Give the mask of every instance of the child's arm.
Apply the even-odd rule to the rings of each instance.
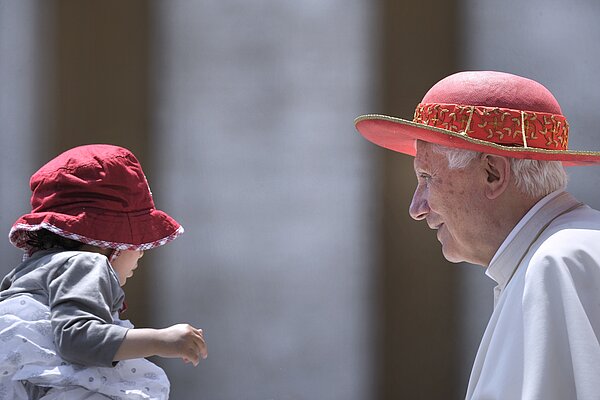
[[[106,257],[94,253],[64,252],[62,258],[57,255],[55,261],[61,265],[48,275],[49,302],[54,339],[59,355],[67,361],[87,366],[114,366],[114,361],[155,355],[174,358],[180,357],[197,365],[200,357],[206,358],[206,347],[202,332],[186,324],[176,325],[163,329],[130,329],[113,324],[111,305],[115,304],[122,295],[122,291]]]
[[[187,324],[179,324],[163,329],[152,329],[148,328],[128,330],[126,335],[115,355],[113,359],[115,361],[152,356],[158,356],[168,358],[181,358],[186,362],[192,362],[194,366],[198,365],[200,358],[207,359],[207,347],[204,339],[202,330],[193,327]]]
[[[48,289],[48,300],[53,337],[59,355],[66,361],[86,366],[94,366],[109,367],[114,366],[113,358],[128,331],[126,327],[113,324],[113,311],[122,300],[123,292],[105,256],[96,253],[64,251],[54,254],[48,264],[49,272],[45,278]]]

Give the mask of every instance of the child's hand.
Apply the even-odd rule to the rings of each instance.
[[[144,328],[138,329],[129,329],[124,339],[112,360],[116,361],[135,358],[152,356],[154,355],[169,358],[182,358],[186,363],[190,362],[197,366],[201,358],[206,360],[207,356],[207,349],[202,330],[194,328],[188,324],[178,324],[167,328],[161,329]]]
[[[156,355],[168,358],[182,358],[186,363],[190,362],[197,366],[201,358],[206,360],[208,353],[202,330],[195,328],[188,324],[178,324],[170,327],[158,330],[161,343],[160,352]]]

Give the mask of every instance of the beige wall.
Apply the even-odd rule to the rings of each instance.
[[[375,381],[373,345],[374,317],[373,271],[377,268],[374,255],[373,180],[374,167],[369,145],[353,130],[352,119],[367,108],[372,92],[370,32],[373,22],[368,0],[278,1],[249,2],[245,0],[194,2],[176,0],[158,3],[155,36],[155,113],[156,152],[160,185],[154,187],[182,218],[187,234],[157,254],[157,279],[152,280],[157,321],[161,324],[186,318],[204,327],[209,344],[210,358],[194,370],[176,361],[164,361],[178,393],[197,393],[207,399],[282,399],[359,400],[372,398]]]
[[[49,44],[54,50],[54,63],[53,90],[49,100],[54,106],[53,121],[47,132],[52,138],[45,150],[46,159],[75,145],[93,143],[108,143],[123,146],[133,151],[141,162],[152,185],[152,160],[148,155],[151,144],[148,121],[149,45],[149,3],[143,0],[121,1],[117,0],[99,1],[52,0],[55,23],[54,42]],[[150,325],[150,310],[146,307],[147,299],[146,283],[149,274],[140,274],[127,287],[128,316],[135,316],[136,324]]]
[[[381,149],[377,153],[381,160],[380,180],[381,188],[376,200],[381,206],[380,238],[383,252],[378,279],[381,290],[381,338],[379,342],[381,399],[421,398],[426,399],[461,398],[463,386],[456,378],[457,328],[455,316],[457,295],[455,267],[443,259],[438,242],[425,223],[413,221],[407,213],[415,184],[415,177],[412,167],[412,158]],[[411,119],[416,105],[433,83],[455,71],[458,59],[457,27],[458,2],[429,0],[417,2],[399,2],[388,0],[384,3],[380,21],[384,28],[381,33],[380,84],[380,113]]]

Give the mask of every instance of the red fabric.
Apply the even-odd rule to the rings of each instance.
[[[468,71],[454,74],[441,80],[430,89],[416,109],[414,121],[379,115],[366,115],[356,118],[355,127],[368,140],[383,147],[410,155],[415,155],[415,140],[422,140],[447,146],[519,158],[562,161],[564,165],[588,165],[600,163],[600,152],[568,150],[568,124],[554,96],[542,85],[532,80],[514,75],[495,71]],[[523,144],[522,124],[524,118],[527,147]],[[469,130],[464,134],[468,124]]]
[[[419,104],[415,112],[414,122],[445,129],[459,133],[465,133],[469,137],[508,146],[531,147],[553,150],[568,150],[568,134],[569,126],[565,117],[561,115],[538,112],[513,110],[504,108],[479,106],[467,106],[448,104],[437,104]],[[525,126],[525,142],[523,136],[523,122]]]
[[[430,103],[474,105],[540,112],[552,114],[562,114],[560,105],[548,89],[539,83],[530,79],[508,73],[493,71],[466,71],[451,75],[439,81],[426,93],[421,103]]]
[[[18,247],[24,248],[22,231],[49,228],[59,234],[64,231],[70,237],[83,237],[85,242],[104,242],[115,248],[130,248],[146,244],[164,244],[165,238],[173,238],[175,234],[181,230],[179,223],[162,211],[156,210],[146,178],[136,157],[128,150],[121,147],[109,145],[88,145],[74,148],[61,154],[43,166],[31,177],[30,184],[32,192],[31,203],[32,209],[31,213],[24,215],[16,221],[10,235],[11,241]]]
[[[468,138],[456,133],[433,127],[424,128],[423,126],[412,122],[379,115],[369,115],[358,119],[356,123],[357,130],[368,140],[378,145],[391,150],[409,155],[414,156],[416,151],[415,140],[421,140],[442,145],[448,147],[457,148],[506,156],[508,157],[534,159],[552,161],[562,161],[564,166],[589,165],[600,164],[600,153],[553,151],[536,152],[536,148],[522,148],[498,145],[493,147],[486,141]]]

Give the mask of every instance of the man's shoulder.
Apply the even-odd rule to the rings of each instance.
[[[532,248],[533,252],[532,259],[534,261],[543,258],[565,259],[577,258],[581,259],[584,254],[600,263],[600,260],[600,212],[586,205],[584,205],[565,214],[560,216],[550,223],[534,243]]]
[[[559,216],[551,222],[546,230],[550,233],[552,233],[563,230],[575,229],[579,229],[591,231],[600,230],[600,211],[594,209],[587,205],[583,204],[582,205],[564,214]]]

